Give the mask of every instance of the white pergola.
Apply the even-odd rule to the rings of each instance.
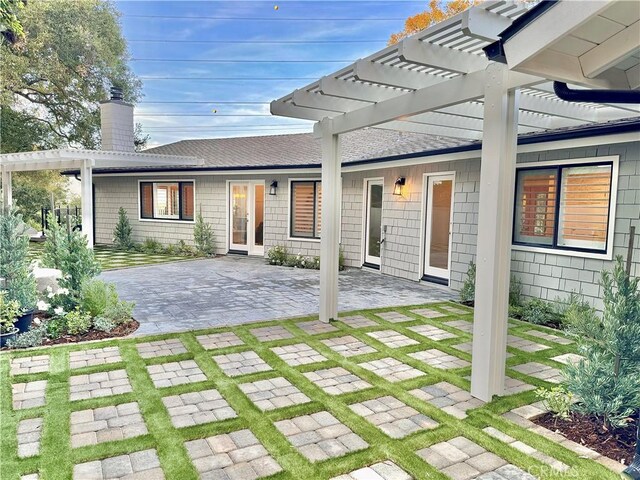
[[[323,197],[321,251],[320,320],[337,319],[339,226],[341,203],[340,180],[340,134],[368,127],[433,134],[482,141],[481,166],[471,392],[476,397],[487,401],[504,390],[514,182],[518,134],[609,121],[638,115],[638,106],[565,102],[554,96],[551,79],[593,88],[627,90],[637,88],[640,3],[608,0],[588,1],[560,1],[553,5],[541,4],[529,12],[521,2],[489,1],[435,25],[272,102],[270,111],[276,115],[317,121],[314,131],[321,140]],[[509,39],[497,45],[504,50],[503,62],[488,61],[483,49],[500,41],[502,32],[512,26]]]
[[[4,154],[0,155],[0,168],[2,181],[3,203],[6,207],[12,205],[12,172],[36,171],[41,170],[76,170],[80,172],[81,188],[82,232],[86,235],[89,247],[93,247],[93,201],[92,174],[93,168],[119,168],[161,166],[197,166],[202,164],[202,160],[190,157],[183,157],[119,151],[104,151],[73,149],[57,149],[52,150]]]

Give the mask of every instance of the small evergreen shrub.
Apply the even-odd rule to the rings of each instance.
[[[126,210],[122,207],[120,207],[118,213],[118,221],[114,230],[114,244],[118,249],[127,250],[131,249],[133,242],[131,238],[132,233],[132,229]]]
[[[34,347],[42,345],[46,337],[46,328],[43,326],[38,326],[36,327],[31,327],[28,331],[18,335],[15,339],[9,340],[6,345],[10,348],[27,348]]]
[[[67,313],[65,317],[66,320],[67,332],[72,335],[81,335],[88,332],[91,328],[92,322],[91,316],[87,313],[85,313],[78,309],[72,311]]]
[[[518,307],[522,305],[522,285],[520,281],[516,276],[512,275],[510,279],[509,292],[509,305],[514,307]]]
[[[135,305],[133,302],[122,301],[118,301],[109,305],[108,305],[102,315],[105,318],[112,321],[117,325],[130,321],[132,317],[132,313]]]
[[[565,387],[561,386],[555,386],[550,389],[542,388],[538,388],[535,393],[542,401],[544,406],[558,418],[565,419],[569,418],[570,413],[574,398],[573,394],[567,391]]]
[[[118,302],[118,296],[114,284],[108,284],[100,280],[86,280],[82,286],[79,303],[81,310],[87,312],[93,317],[97,317],[102,315],[108,307]]]
[[[6,291],[0,291],[0,334],[10,333],[14,327],[14,323],[21,312],[20,303],[16,300],[8,300]]]
[[[268,250],[267,256],[268,260],[271,265],[278,265],[283,266],[287,264],[287,260],[289,255],[286,247],[279,245],[277,245]]]
[[[50,319],[44,323],[44,328],[46,332],[46,336],[54,340],[59,338],[66,333],[67,327],[66,316],[60,315]]]
[[[184,240],[180,240],[176,245],[176,251],[178,255],[187,256],[195,256],[196,254],[196,250],[192,246],[187,244]]]
[[[299,253],[296,255],[289,254],[286,246],[276,245],[267,252],[267,257],[269,264],[274,265],[286,266],[294,268],[311,269],[320,270],[320,256],[306,256]],[[340,248],[338,262],[340,271],[344,270],[345,266],[345,257],[342,248]]]
[[[215,243],[213,230],[211,224],[205,222],[201,212],[197,216],[193,231],[196,248],[199,254],[206,256],[213,256],[215,253]]]
[[[150,254],[158,254],[163,252],[163,247],[161,243],[156,240],[152,238],[148,237],[144,241],[141,246],[142,252]]]
[[[43,265],[50,268],[62,269],[63,258],[65,257],[67,249],[66,243],[68,239],[68,233],[62,226],[58,224],[57,219],[51,211],[47,217],[47,228],[45,231],[45,236],[46,240],[44,244],[42,259]]]
[[[470,261],[465,280],[461,289],[459,293],[460,297],[460,301],[463,303],[473,303],[475,298],[475,291],[476,269],[476,264],[472,261]]]
[[[103,317],[98,317],[93,319],[93,327],[97,330],[105,332],[109,332],[113,330],[117,325],[113,320]]]
[[[558,323],[559,316],[553,304],[550,303],[537,298],[533,298],[525,303],[520,310],[520,318],[524,321],[534,324],[541,325],[549,325]]]

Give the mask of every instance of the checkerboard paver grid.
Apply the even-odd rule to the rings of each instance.
[[[334,326],[329,323],[315,320],[317,321],[312,321],[300,322],[295,324],[306,333],[310,335],[316,335],[320,334],[334,332],[339,330]]]
[[[466,412],[471,409],[477,408],[483,406],[484,402],[471,396],[469,392],[445,381],[434,384],[409,391],[412,395],[433,405],[441,409],[445,412],[459,419],[463,419],[467,416]]]
[[[415,345],[419,344],[419,342],[393,330],[382,330],[380,331],[369,332],[365,334],[373,338],[382,343],[386,346],[393,349],[400,348],[407,346]]]
[[[435,341],[438,341],[456,337],[456,335],[434,326],[426,324],[410,327],[409,326],[409,330]]]
[[[532,336],[563,345],[568,345],[573,343],[573,341],[569,339],[555,335],[549,333],[536,330],[530,330],[525,332],[527,335]]]
[[[11,375],[31,374],[48,372],[50,363],[48,355],[38,355],[34,356],[13,358],[10,363],[10,371]]]
[[[218,333],[196,336],[196,340],[207,350],[226,348],[246,344],[233,332],[221,332],[223,333]]]
[[[186,442],[185,447],[201,479],[242,480],[252,480],[272,475],[283,470],[249,429],[214,436]]]
[[[527,444],[512,437],[493,427],[487,427],[482,430],[489,435],[507,444],[528,456],[536,459],[548,465],[555,470],[562,472],[566,472],[570,467],[564,463],[550,456],[539,451]]]
[[[377,352],[376,349],[365,343],[350,335],[338,337],[322,340],[322,343],[334,351],[345,357],[349,357]]]
[[[47,384],[47,380],[40,380],[28,382],[12,384],[12,404],[14,410],[33,408],[42,406],[46,404],[45,392]]]
[[[163,363],[165,364],[151,365],[147,366],[147,370],[153,383],[156,388],[162,388],[191,383],[195,383],[208,380],[206,376],[194,360],[183,360],[185,361]]]
[[[268,327],[255,328],[250,330],[250,333],[254,336],[261,342],[266,342],[293,338],[293,334],[285,328],[281,326],[266,326]]]
[[[273,378],[238,385],[240,389],[261,411],[268,411],[300,404],[308,403],[312,400],[283,377]]]
[[[461,320],[454,320],[442,323],[449,327],[455,328],[469,334],[473,334],[473,323],[469,321],[460,319]]]
[[[465,352],[471,354],[473,345],[471,341],[453,345],[452,346],[452,347],[463,352]],[[509,352],[506,352],[506,358],[509,358],[513,356],[513,354]]]
[[[505,395],[512,395],[518,393],[535,389],[535,387],[521,380],[509,377],[505,377]]]
[[[532,353],[552,348],[545,345],[540,344],[514,335],[507,335],[507,345],[513,348],[521,350],[528,353]]]
[[[376,317],[377,316],[389,322],[394,323],[398,323],[412,321],[416,321],[415,317],[411,317],[399,312],[391,311],[389,312],[384,312],[376,313]]]
[[[425,373],[393,358],[389,357],[387,357],[380,359],[358,364],[359,366],[368,370],[388,381],[394,383],[426,375]]]
[[[118,480],[122,479],[131,480],[162,480],[165,478],[156,450],[150,449],[132,453],[84,463],[78,464],[74,466],[73,475],[73,480]]]
[[[182,354],[188,351],[180,339],[174,338],[175,339],[170,339],[141,343],[137,344],[136,346],[141,357],[145,359]]]
[[[119,349],[116,345],[112,347],[108,347],[92,349],[70,352],[69,357],[69,363],[70,369],[77,369],[92,366],[109,364],[121,362],[122,360]]]
[[[329,480],[413,480],[411,476],[391,461],[387,460],[388,461],[381,462],[365,467],[361,468],[349,473],[334,477]]]
[[[89,399],[133,392],[126,370],[120,369],[107,372],[100,372],[89,374],[71,376],[69,380],[70,388],[70,401]]]
[[[306,343],[300,343],[296,344],[270,348],[277,355],[288,365],[293,367],[297,366],[326,361],[326,358]]]
[[[349,406],[352,411],[374,425],[387,435],[395,439],[403,438],[420,430],[436,428],[439,424],[429,417],[421,413],[392,396],[385,396],[353,404]]]
[[[437,349],[430,349],[409,354],[411,357],[421,361],[435,368],[447,370],[448,369],[462,368],[470,366],[470,362],[461,359],[453,355],[448,354]]]
[[[378,326],[378,323],[372,320],[361,315],[356,315],[354,316],[339,317],[339,320],[347,325],[352,328],[364,328],[369,327]]]
[[[300,453],[311,462],[316,462],[342,456],[348,453],[365,449],[370,445],[326,410],[309,415],[305,415],[276,422],[275,426]]]
[[[585,358],[583,356],[573,353],[568,353],[552,357],[550,359],[565,365],[572,364],[576,364]]]
[[[366,389],[373,386],[354,374],[341,367],[333,367],[335,368],[322,369],[304,373],[306,378],[330,395],[340,395],[345,393],[349,393]]]
[[[187,427],[202,424],[215,422],[237,417],[236,412],[220,394],[216,389],[210,389],[201,391],[186,393],[178,395],[169,396],[162,398],[163,403],[167,409],[173,425],[177,428]]]
[[[560,370],[550,366],[536,362],[529,362],[524,364],[513,366],[512,369],[520,373],[553,383],[561,383],[564,378]]]
[[[272,370],[272,367],[268,364],[253,351],[247,351],[222,355],[217,355],[213,357],[214,360],[226,375],[232,377]]]
[[[148,430],[142,416],[137,401],[118,405],[71,412],[71,443],[73,448],[99,444],[105,442],[121,440],[147,434]]]
[[[448,315],[446,314],[433,309],[423,308],[425,309],[420,309],[412,310],[412,313],[414,313],[426,318],[430,318],[430,319],[443,317]]]
[[[23,458],[34,456],[39,454],[40,447],[40,443],[42,432],[43,418],[32,418],[22,420],[18,423],[17,430],[18,453],[18,457]]]
[[[461,315],[472,313],[472,311],[459,307],[451,305],[440,305],[439,307],[443,310],[452,314]]]

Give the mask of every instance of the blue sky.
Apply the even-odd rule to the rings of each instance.
[[[328,61],[352,61],[370,54],[384,47],[390,34],[403,28],[403,19],[424,9],[428,1],[313,1],[309,0],[295,1],[234,0],[224,1],[148,1],[117,1],[116,5],[122,14],[121,21],[132,59],[131,65],[135,73],[143,79],[143,97],[136,108],[136,119],[151,136],[150,146],[191,138],[206,138],[300,132],[311,132],[311,122],[269,116],[268,104],[227,104],[219,102],[268,102],[311,82],[302,78],[316,79],[349,64]],[[310,60],[314,63],[217,63],[192,61],[192,60]],[[232,80],[198,80],[202,77],[236,78]],[[151,102],[208,102],[212,103],[155,103]],[[282,80],[250,80],[256,78],[278,78]],[[187,77],[187,79],[167,79],[167,77]],[[189,19],[157,17],[173,17],[196,17]],[[344,43],[307,43],[328,42],[344,41]],[[224,41],[248,43],[217,43]],[[268,42],[302,42],[298,43],[272,43]]]

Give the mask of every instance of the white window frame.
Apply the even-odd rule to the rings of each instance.
[[[606,252],[601,253],[572,250],[570,248],[560,249],[550,246],[549,247],[537,246],[519,245],[512,242],[512,250],[583,258],[607,260],[613,260],[613,254],[617,200],[619,172],[619,155],[607,156],[565,159],[563,160],[520,163],[516,165],[516,170],[534,167],[555,167],[586,166],[599,163],[608,162],[612,162],[612,172],[609,208],[609,215],[607,231]],[[513,201],[516,202],[517,186],[514,181]],[[512,218],[512,224],[514,228],[516,224],[515,219],[515,209]],[[561,193],[559,190],[557,201],[561,201]]]
[[[194,178],[186,179],[170,179],[172,180],[166,179],[137,179],[137,199],[138,221],[143,222],[171,223],[182,224],[194,224],[196,217],[196,205],[197,193],[196,182]],[[194,218],[191,220],[185,220],[173,217],[152,218],[142,218],[141,191],[140,183],[152,183],[154,191],[154,199],[156,194],[156,184],[170,184],[179,183],[181,182],[185,183],[188,182],[193,182],[194,208]],[[154,200],[153,206],[154,216],[156,216],[156,205]]]

